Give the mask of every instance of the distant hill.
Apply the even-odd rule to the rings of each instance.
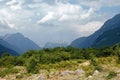
[[[3,53],[8,53],[12,55],[20,55],[18,53],[10,48],[9,47],[14,47],[6,42],[0,39],[0,57]],[[8,47],[7,47],[8,46]]]
[[[12,49],[18,52],[19,53],[23,53],[29,50],[37,50],[41,48],[35,43],[31,40],[25,37],[20,33],[17,33],[13,34],[7,34],[1,38],[3,39],[3,40],[17,48],[18,49]]]
[[[45,44],[44,48],[49,48],[62,47],[66,47],[68,45],[65,43],[59,43],[55,42],[57,43],[49,42]]]
[[[99,39],[99,37],[102,35],[103,37],[105,34],[108,34],[107,36],[105,36],[105,37],[109,36],[110,37],[111,34],[113,33],[114,34],[114,29],[117,28],[119,29],[120,26],[120,14],[117,15],[105,22],[104,25],[99,30],[92,34],[93,34],[87,37],[84,41],[81,42],[80,38],[79,41],[78,41],[79,43],[75,43],[80,45],[77,45],[78,48],[87,48],[87,47],[91,47],[94,46],[94,47],[96,46],[98,47],[97,45],[99,40],[98,39]],[[114,43],[118,42],[118,41],[115,41],[116,39],[114,39]],[[108,34],[109,32],[106,31],[110,31],[110,34]],[[115,45],[111,43],[111,45]],[[110,30],[113,30],[113,31],[110,31]],[[115,35],[114,36],[119,37]],[[74,47],[74,45],[72,45]],[[103,46],[105,46],[104,44]],[[108,39],[107,39],[106,42]],[[113,42],[113,41],[110,41]],[[111,32],[113,32],[111,33]],[[111,37],[112,38],[112,36]],[[96,43],[97,42],[97,44]],[[102,45],[101,46],[102,47]],[[74,41],[73,41],[74,42]],[[79,43],[80,43],[80,44]],[[100,46],[100,45],[99,45]],[[76,46],[75,47],[76,47]]]
[[[13,50],[18,53],[21,52],[19,51],[21,50],[16,47],[10,44],[2,39],[0,39],[0,45],[11,50]]]
[[[80,44],[86,39],[86,37],[82,37],[77,39],[73,41],[72,41],[71,45],[76,48],[79,48]]]

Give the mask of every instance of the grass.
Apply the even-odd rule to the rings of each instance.
[[[7,75],[11,74],[15,74],[19,72],[19,70],[14,68],[7,68],[0,71],[0,77],[5,77]]]
[[[113,71],[110,71],[107,77],[105,78],[109,79],[113,78],[117,76],[117,73]]]
[[[64,70],[69,69],[67,70],[71,69],[69,70],[74,70],[78,68],[79,64],[80,63],[76,60],[66,60],[68,61],[63,61],[52,64],[40,64],[38,65],[39,69],[43,69],[48,70],[52,68],[55,69],[59,70],[63,69]]]
[[[62,61],[60,62],[48,64],[37,64],[37,68],[39,68],[40,75],[42,72],[42,74],[45,73],[48,79],[50,75],[51,77],[51,72],[52,72],[56,73],[61,74],[58,72],[67,70],[71,70],[75,71],[77,69],[82,68],[83,70],[84,72],[85,70],[85,76],[81,78],[83,79],[86,78],[94,73],[95,70],[98,70],[100,73],[100,75],[94,77],[96,78],[92,80],[97,80],[99,78],[110,79],[116,77],[116,75],[117,75],[115,71],[119,69],[120,65],[120,64],[117,64],[116,59],[116,57],[114,56],[110,57],[112,56],[108,57],[104,57],[98,58],[95,59],[97,64],[98,64],[97,66],[93,65],[92,66],[92,62],[90,65],[80,65],[79,67],[79,64],[83,64],[85,62],[89,62],[91,61],[78,59],[72,60]],[[14,68],[0,68],[0,77],[5,77],[7,75],[11,74],[13,75],[18,73],[20,69],[17,69],[13,67]],[[24,78],[27,74],[23,74],[25,73],[18,75],[16,75],[16,79],[20,79]],[[72,76],[74,76],[73,74]]]

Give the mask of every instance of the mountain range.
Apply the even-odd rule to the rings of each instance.
[[[98,48],[100,47],[111,46],[115,44],[120,42],[120,14],[117,15],[110,19],[106,21],[100,29],[91,35],[87,37],[81,37],[73,41],[72,40],[71,46],[78,48],[83,48],[94,47]],[[0,55],[2,55],[4,53],[9,53],[13,55],[19,55],[26,52],[26,51],[31,50],[37,50],[41,49],[37,44],[28,38],[24,36],[20,33],[15,33],[13,34],[7,34],[3,36],[0,36]],[[45,44],[44,48],[48,48],[61,47],[65,47],[68,45],[64,43],[53,43],[49,42]]]
[[[5,36],[1,36],[0,39],[0,45],[5,47],[6,48],[10,50],[19,53],[17,54],[21,54],[29,50],[37,50],[41,49],[38,45],[31,40],[26,37],[25,37],[20,33],[16,33],[12,34],[6,34]]]
[[[71,46],[78,48],[82,48],[93,47],[99,47],[110,46],[120,42],[120,38],[119,40],[120,36],[119,37],[120,29],[120,14],[117,15],[110,19],[106,21],[100,29],[91,35],[83,39],[84,38],[79,38],[75,40],[71,43]]]

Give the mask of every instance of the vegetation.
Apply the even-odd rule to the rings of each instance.
[[[18,73],[18,70],[13,68],[7,68],[1,71],[0,72],[0,77],[3,77],[9,74],[13,74]]]
[[[110,79],[117,76],[117,73],[113,71],[110,71],[108,77],[107,75],[107,79]]]
[[[92,48],[80,49],[74,48],[69,46],[65,48],[63,47],[59,47],[51,49],[50,48],[39,50],[31,50],[19,56],[12,56],[8,54],[3,54],[0,58],[0,68],[7,68],[3,70],[0,69],[0,76],[4,77],[6,75],[10,73],[17,73],[17,70],[12,69],[8,70],[8,68],[12,66],[12,67],[17,66],[25,66],[27,71],[27,73],[31,73],[34,74],[39,73],[40,69],[52,69],[50,68],[59,69],[70,69],[74,67],[78,66],[78,64],[83,62],[87,60],[90,61],[91,65],[85,66],[81,66],[83,69],[84,70],[86,71],[87,75],[91,75],[95,69],[96,70],[102,71],[102,66],[99,64],[109,63],[111,60],[111,56],[119,65],[120,61],[120,44],[118,44],[111,47],[106,47],[98,49],[96,48]],[[112,75],[111,72],[109,76],[108,74],[108,77]],[[103,57],[108,57],[107,60],[105,60],[107,59]],[[18,78],[22,76],[17,76]]]

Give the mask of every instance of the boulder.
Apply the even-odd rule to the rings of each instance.
[[[47,77],[43,74],[41,74],[38,79],[39,80],[45,80],[46,78]]]
[[[77,69],[76,71],[75,69],[75,74],[77,75],[86,73],[81,69]]]
[[[75,74],[75,72],[73,71],[67,71],[69,70],[63,72],[59,75],[62,76],[66,76],[71,74]]]
[[[95,76],[99,74],[99,71],[97,70],[95,70],[93,74],[93,76]]]
[[[91,75],[87,77],[90,79],[93,77]]]

